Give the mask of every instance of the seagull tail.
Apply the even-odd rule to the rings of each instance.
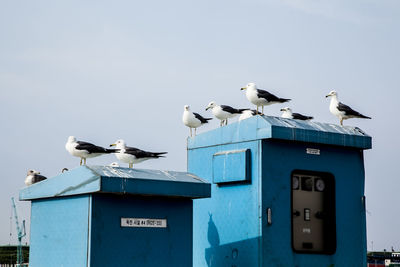
[[[167,152],[154,152],[153,151],[152,156],[156,158],[162,157],[166,157],[163,155],[169,153]]]
[[[208,123],[209,120],[212,120],[212,118],[202,118],[201,121],[202,124]]]
[[[311,116],[306,116],[307,120],[311,120],[315,118]]]
[[[289,102],[291,99],[280,98],[279,97],[278,102],[282,103]]]
[[[366,116],[362,114],[359,114],[359,117],[362,118],[367,119],[371,119],[371,117]]]

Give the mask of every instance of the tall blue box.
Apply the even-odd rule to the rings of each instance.
[[[210,184],[190,173],[179,172],[116,168],[105,166],[82,166],[34,185],[20,191],[20,200],[31,200],[30,267],[61,266],[68,267],[93,266],[97,267],[108,266],[192,266],[192,199],[210,197]]]
[[[188,171],[203,178],[212,184],[212,198],[194,200],[193,235],[193,266],[199,267],[204,266],[294,266],[298,267],[339,266],[366,266],[366,227],[364,185],[365,181],[363,151],[371,148],[371,137],[358,128],[315,122],[309,122],[265,116],[257,116],[201,134],[188,139]]]

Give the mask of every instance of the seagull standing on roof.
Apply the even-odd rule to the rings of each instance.
[[[74,136],[70,136],[65,146],[66,150],[73,156],[78,157],[80,157],[80,165],[84,164],[85,166],[86,164],[86,159],[96,157],[105,154],[114,153],[116,149],[107,149],[87,142],[81,141],[77,141],[75,137]]]
[[[213,118],[205,118],[200,115],[200,114],[193,112],[190,111],[190,108],[187,104],[186,106],[185,104],[184,109],[182,120],[185,125],[190,128],[190,137],[192,137],[192,128],[194,128],[194,134],[196,137],[196,129],[202,125],[208,123],[208,120],[210,120]]]
[[[44,176],[40,175],[40,172],[34,170],[30,170],[27,172],[27,176],[25,180],[25,184],[28,186],[32,185],[32,184],[48,179]]]
[[[206,108],[206,110],[211,109],[214,116],[220,120],[221,120],[220,125],[220,126],[227,125],[228,121],[228,118],[232,118],[239,114],[240,114],[246,109],[237,109],[230,106],[224,105],[218,105],[213,101],[211,101]]]
[[[348,106],[338,101],[338,93],[334,90],[329,93],[326,97],[331,97],[331,99],[329,109],[332,114],[336,116],[340,119],[340,124],[343,125],[343,120],[351,118],[360,118],[371,119],[371,117],[366,116],[354,110]]]
[[[244,109],[239,117],[238,121],[242,121],[243,120],[251,117],[256,115],[258,111],[250,109],[246,109],[245,111]]]
[[[310,120],[314,118],[311,116],[307,116],[297,113],[293,113],[291,109],[292,108],[286,107],[284,108],[283,108],[279,111],[283,111],[283,114],[280,116],[283,118],[295,119],[300,120]]]
[[[133,164],[136,164],[142,162],[146,160],[159,158],[160,157],[164,157],[163,155],[168,153],[166,152],[150,152],[141,150],[137,148],[131,147],[126,146],[126,145],[125,141],[120,139],[115,142],[116,143],[109,145],[111,146],[115,146],[117,151],[115,154],[118,160],[129,164],[129,168],[133,168]]]
[[[242,90],[246,90],[246,95],[247,99],[257,107],[257,112],[259,115],[259,106],[263,107],[262,108],[262,113],[264,113],[264,106],[270,105],[276,103],[282,103],[290,101],[291,99],[280,98],[264,90],[258,89],[257,89],[255,84],[253,83],[249,83],[244,87],[240,89]]]

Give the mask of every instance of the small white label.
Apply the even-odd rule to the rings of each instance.
[[[303,228],[303,233],[310,234],[311,234],[311,229],[309,228]]]
[[[121,218],[121,227],[133,227],[152,228],[166,228],[167,226],[167,219],[159,219],[141,218]]]
[[[316,155],[320,155],[320,149],[310,148],[306,148],[306,153],[309,154]]]

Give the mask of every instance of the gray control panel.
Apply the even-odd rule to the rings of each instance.
[[[292,245],[294,250],[298,252],[321,253],[331,254],[335,251],[336,247],[335,212],[335,189],[333,176],[328,174],[301,171],[293,173],[291,178],[292,192]]]

